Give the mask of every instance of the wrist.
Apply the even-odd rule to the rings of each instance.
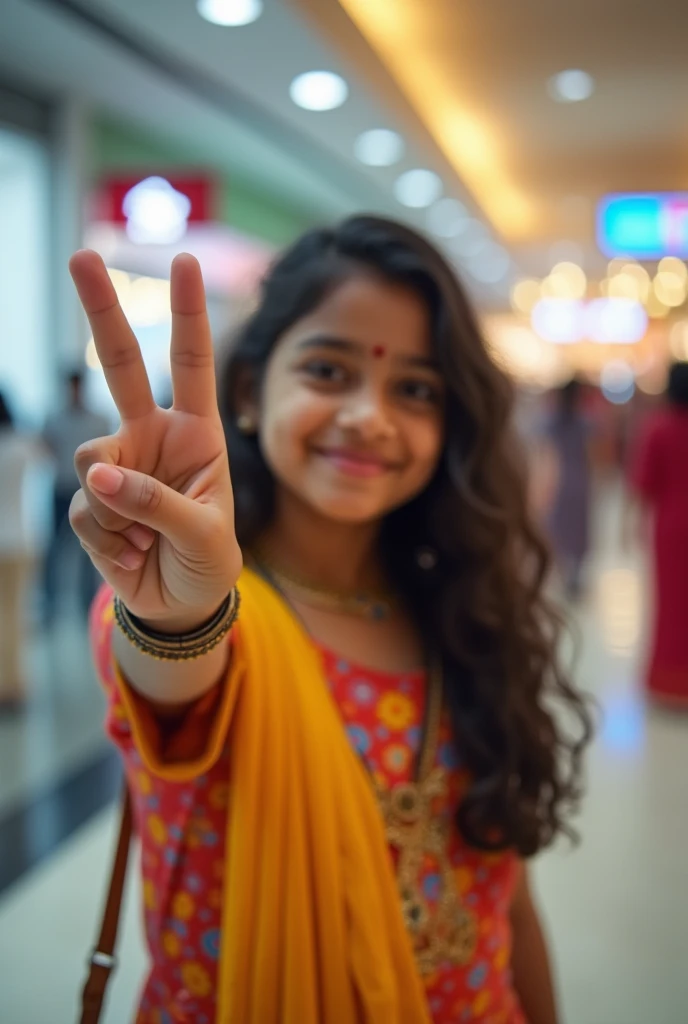
[[[211,622],[224,602],[224,599],[211,606],[195,607],[156,617],[140,616],[138,620],[144,628],[162,634],[173,636],[181,636],[195,632]]]
[[[154,626],[146,626],[141,619],[129,611],[117,595],[114,599],[114,616],[119,628],[129,641],[144,654],[161,661],[178,661],[195,660],[207,654],[225,640],[237,619],[240,605],[240,594],[235,586],[211,618],[201,622],[196,628],[188,628],[191,620],[181,616],[168,617],[155,616]],[[161,626],[169,628],[174,624],[175,632],[161,632]],[[183,625],[185,632],[179,631]]]

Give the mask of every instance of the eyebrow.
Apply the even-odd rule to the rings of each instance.
[[[367,354],[367,346],[359,342],[335,336],[325,335],[317,335],[306,339],[297,345],[300,351],[325,348],[336,351],[363,355]],[[435,359],[429,356],[415,355],[401,355],[396,357],[397,361],[409,366],[427,369],[439,372],[439,368]]]

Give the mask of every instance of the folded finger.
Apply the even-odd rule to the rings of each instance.
[[[91,556],[95,556],[100,560],[112,564],[129,571],[140,569],[146,560],[146,554],[132,543],[131,535],[114,532],[104,529],[93,516],[83,491],[79,491],[73,498],[70,508],[69,517],[72,528],[83,546]]]
[[[88,485],[87,478],[91,466],[97,464],[117,465],[120,458],[120,445],[117,436],[109,436],[90,441],[80,446],[75,453],[75,467],[83,493],[90,509],[97,522],[106,530],[124,533],[134,529],[133,520],[119,514],[100,501]],[[134,534],[143,542],[149,539],[148,548],[152,544],[155,534],[147,527],[138,524]],[[136,545],[146,550],[142,543]]]
[[[87,478],[88,487],[115,511],[133,523],[142,524],[154,531],[162,534],[174,544],[183,548],[201,542],[205,533],[204,526],[208,517],[208,510],[151,476],[131,469],[98,463],[90,468]]]

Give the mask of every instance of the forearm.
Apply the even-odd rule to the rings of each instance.
[[[209,652],[193,660],[168,661],[158,660],[142,652],[129,641],[116,625],[113,631],[113,656],[126,680],[134,690],[157,705],[181,706],[195,701],[211,690],[219,681],[227,670],[231,648],[230,637],[226,638]]]
[[[560,1024],[555,995],[549,952],[540,920],[524,881],[524,892],[512,909],[512,921],[513,943],[511,963],[515,988],[528,1024]]]

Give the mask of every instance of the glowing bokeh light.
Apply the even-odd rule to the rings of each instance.
[[[122,202],[122,211],[127,218],[126,231],[130,240],[136,244],[173,244],[181,240],[186,232],[188,216],[191,210],[191,202],[187,196],[173,187],[167,179],[157,176],[151,176],[139,182],[128,191]]]
[[[393,131],[385,129],[370,129],[357,137],[354,147],[355,156],[364,164],[375,167],[386,167],[391,166],[400,160],[404,152],[404,143],[400,135]]]
[[[676,257],[668,256],[660,260],[657,269],[658,273],[669,273],[674,275],[680,279],[683,283],[688,283],[688,269],[683,261]]]
[[[406,172],[397,179],[394,186],[394,193],[397,199],[402,205],[412,208],[422,208],[429,207],[439,199],[442,191],[442,182],[438,175],[427,169],[414,169]]]
[[[668,306],[658,298],[654,289],[650,293],[645,303],[645,307],[649,317],[653,319],[661,319],[666,317],[670,311]]]
[[[229,27],[238,27],[250,24],[259,18],[263,9],[262,0],[197,0],[197,11],[207,21],[218,26]]]
[[[584,101],[590,97],[594,91],[594,80],[590,74],[580,69],[567,69],[553,76],[548,83],[548,90],[553,99],[563,103],[572,103]]]
[[[581,267],[571,262],[561,262],[552,269],[549,275],[542,283],[542,297],[577,299],[584,298],[587,288],[587,278]]]
[[[625,360],[612,360],[604,365],[600,374],[600,389],[610,403],[618,405],[625,404],[631,400],[635,391],[635,376],[632,368]]]
[[[523,279],[514,285],[511,292],[511,305],[514,310],[525,315],[530,315],[534,306],[538,302],[541,297],[541,285],[536,279]]]
[[[603,344],[631,344],[639,342],[645,335],[648,324],[648,317],[643,305],[634,300],[626,298],[599,298],[588,303],[585,310],[585,334],[590,340]]]
[[[639,300],[641,297],[641,285],[635,278],[623,271],[608,279],[606,286],[605,293],[607,297],[620,299]]]
[[[670,352],[673,358],[679,361],[688,361],[688,321],[679,321],[672,326],[669,337],[669,344]]]
[[[558,344],[572,344],[581,340],[584,332],[584,304],[578,300],[559,299],[546,297],[539,300],[533,308],[531,315],[531,323],[533,328],[540,337],[547,341]]]
[[[685,301],[688,290],[688,284],[686,280],[674,272],[665,270],[657,273],[653,281],[653,288],[656,298],[667,307],[674,308],[681,306]]]
[[[332,110],[340,106],[346,101],[349,92],[348,85],[342,77],[330,71],[311,71],[300,74],[292,82],[289,90],[292,101],[298,106],[306,110],[320,112]]]

